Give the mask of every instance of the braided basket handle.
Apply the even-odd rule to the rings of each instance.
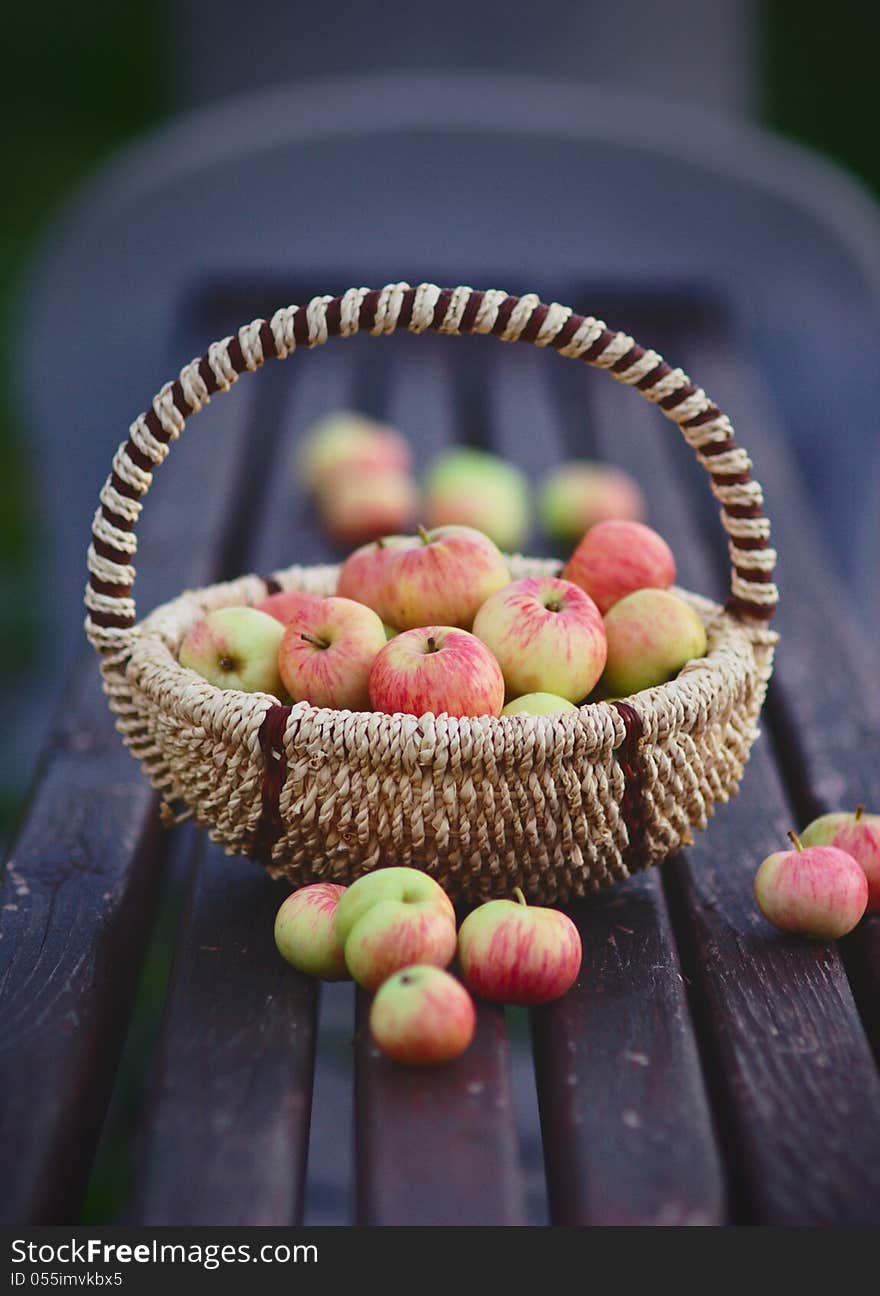
[[[779,596],[772,578],[777,554],[769,546],[770,524],[763,514],[763,495],[759,483],[751,477],[751,460],[736,442],[731,422],[680,369],[673,369],[657,354],[592,317],[578,315],[558,303],[544,304],[533,294],[515,298],[499,290],[443,289],[424,283],[415,288],[401,282],[378,290],[355,288],[338,297],[315,297],[305,306],[279,309],[270,321],[258,319],[242,327],[237,335],[212,344],[205,356],[194,360],[158,392],[149,410],[137,418],[117,451],[94,518],[88,557],[89,580],[85,595],[87,636],[108,665],[124,663],[135,631],[136,609],[132,591],[135,576],[136,526],[154,469],[163,461],[189,414],[198,412],[214,393],[228,391],[244,370],[255,371],[270,357],[285,358],[298,347],[323,345],[330,336],[350,337],[362,330],[381,337],[403,327],[416,334],[431,329],[444,334],[491,334],[505,341],[527,341],[608,371],[616,380],[632,386],[676,424],[708,474],[728,539],[732,566],[728,610],[743,621],[770,619]]]

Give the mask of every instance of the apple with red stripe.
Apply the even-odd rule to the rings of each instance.
[[[605,627],[597,606],[583,590],[571,582],[551,577],[519,579],[499,590],[482,605],[474,620],[473,633],[485,643],[500,664],[509,697],[516,697],[536,693],[551,693],[576,702],[586,697],[598,680],[605,665],[607,650]]]
[[[364,988],[374,990],[400,968],[419,963],[445,967],[451,962],[456,950],[456,917],[452,904],[442,887],[431,877],[419,869],[394,866],[377,869],[358,878],[340,900],[336,916],[336,933],[344,948],[346,965],[354,980]]]
[[[419,715],[427,713],[461,716],[500,715],[504,702],[504,681],[500,666],[484,643],[471,633],[449,626],[434,625],[403,632],[390,639],[376,656],[369,674],[369,692],[373,709],[388,714],[405,713]]]
[[[567,992],[577,979],[582,959],[582,943],[577,929],[569,917],[557,909],[528,905],[520,887],[512,889],[517,900],[499,899],[482,904],[467,916],[459,929],[458,956],[462,977],[469,988],[481,998],[506,1004],[537,1005],[555,1000]]]
[[[387,643],[385,628],[376,613],[361,603],[338,597],[330,597],[304,607],[285,629],[278,650],[278,666],[284,686],[294,701],[306,701],[317,707],[362,710],[369,708],[368,679],[377,652]]]
[[[561,573],[563,579],[573,582],[590,595],[603,615],[623,597],[643,588],[668,589],[674,582],[676,570],[674,557],[666,541],[653,529],[639,522],[622,520],[610,520],[596,525],[587,532]]]
[[[274,936],[277,949],[286,961],[304,973],[323,980],[334,981],[350,979],[346,966],[343,946],[336,933],[336,915],[339,902],[346,889],[342,884],[318,883],[299,888],[284,900],[277,913],[274,928]]]
[[[864,872],[852,856],[834,846],[805,846],[794,832],[788,832],[794,849],[772,853],[760,865],[754,880],[755,897],[762,913],[776,928],[821,940],[835,940],[849,933],[863,917],[868,901],[868,883]]]
[[[844,851],[853,857],[863,870],[867,878],[869,892],[867,912],[880,912],[880,815],[865,813],[864,805],[858,805],[854,813],[836,812],[823,815],[811,822],[800,834],[803,847],[832,846]]]
[[[395,1061],[411,1065],[424,1066],[441,1064],[459,1057],[469,1046],[475,1032],[476,1016],[473,1000],[458,980],[443,969],[429,965],[415,965],[400,970],[387,979],[378,990],[370,1009],[369,1022],[372,1035],[380,1050]]]

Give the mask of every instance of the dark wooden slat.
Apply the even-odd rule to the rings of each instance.
[[[463,1057],[445,1067],[420,1069],[398,1065],[385,1058],[370,1040],[368,1023],[369,995],[358,994],[356,1073],[358,1223],[365,1225],[512,1225],[524,1223],[521,1176],[509,1072],[509,1055],[503,1008],[479,1003],[476,1037]]]
[[[880,1087],[837,949],[775,933],[756,911],[751,884],[760,860],[784,841],[792,813],[766,736],[754,748],[738,798],[719,812],[693,846],[664,867],[668,898],[690,988],[710,1090],[732,1177],[738,1218],[778,1224],[859,1223],[869,1219],[880,1188]],[[687,450],[675,445],[676,430],[631,395],[606,387],[593,396],[599,428],[612,458],[639,473],[651,496],[654,521],[674,548],[681,584],[709,593],[720,593],[721,576],[702,540],[700,490],[708,487],[687,477],[696,494],[683,493],[674,465],[686,462]],[[627,419],[629,436],[617,433]]]
[[[723,1218],[723,1184],[680,969],[658,874],[637,877],[605,898],[572,907],[584,943],[584,964],[577,986],[560,1002],[532,1014],[535,1062],[551,1211],[557,1224],[717,1222]],[[498,348],[489,388],[493,446],[527,465],[535,479],[561,458],[593,456],[596,447],[586,413],[581,372],[565,361],[537,352]],[[551,397],[551,383],[562,397],[559,403]]]
[[[783,637],[771,686],[770,705],[779,752],[799,826],[827,810],[852,809],[860,802],[880,812],[880,660],[870,645],[858,611],[836,571],[793,456],[786,444],[758,369],[744,363],[723,334],[711,349],[693,342],[693,364],[706,370],[704,382],[743,424],[743,438],[755,458],[766,494],[780,560],[779,575],[781,602],[774,623]],[[880,921],[873,916],[842,944],[846,964],[875,1053],[880,1059]],[[837,443],[829,446],[829,454],[838,452]]]
[[[131,1221],[144,1225],[283,1225],[301,1217],[313,1064],[315,995],[313,982],[282,963],[272,942],[273,917],[288,888],[270,883],[251,861],[226,855],[203,837],[176,953],[163,1027],[154,1067],[148,1147],[129,1214]]]
[[[138,768],[123,749],[101,691],[94,654],[83,653],[69,684],[64,709],[50,738],[31,801],[7,860],[0,918],[0,1157],[5,1167],[0,1216],[10,1222],[71,1222],[77,1213],[112,1085],[139,967],[162,874],[163,841],[158,843],[155,797]],[[144,608],[215,572],[216,555],[227,538],[227,518],[239,489],[243,396],[237,391],[200,419],[206,426],[187,432],[156,484],[144,514],[138,596]],[[204,455],[202,437],[210,437],[213,453]],[[163,553],[166,561],[151,566],[151,558]]]
[[[316,1041],[317,983],[286,966],[276,952],[272,933],[275,913],[289,887],[272,885],[258,864],[243,859],[229,861],[216,846],[200,842],[184,917],[181,921],[150,1100],[142,1126],[139,1180],[127,1215],[137,1223],[286,1224],[302,1221]],[[324,412],[347,405],[353,379],[352,356],[339,344],[329,350],[296,356],[287,367],[261,373],[260,443],[263,477],[240,527],[239,565],[265,574],[296,562],[320,562],[333,558],[292,470],[296,439]],[[203,1173],[206,1161],[216,1172]]]

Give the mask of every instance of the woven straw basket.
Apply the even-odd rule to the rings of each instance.
[[[478,899],[520,888],[532,899],[554,902],[585,894],[666,858],[705,825],[713,804],[734,794],[747,760],[771,670],[775,635],[765,627],[778,599],[762,493],[728,419],[682,371],[601,322],[531,296],[398,284],[378,290],[357,289],[279,310],[270,321],[255,320],[185,367],[131,426],[101,493],[88,555],[87,634],[101,658],[104,686],[125,742],[165,801],[165,817],[177,801],[229,851],[251,855],[296,885],[320,879],[347,882],[366,870],[389,863],[422,866],[455,897]],[[177,650],[186,631],[210,608],[259,601],[276,588],[302,588],[329,595],[335,589],[335,567],[289,568],[267,581],[255,576],[182,594],[137,624],[133,597],[135,528],[153,473],[183,429],[185,418],[267,359],[365,331],[380,337],[405,326],[411,333],[491,334],[505,341],[526,341],[598,367],[655,403],[679,428],[710,477],[731,551],[731,594],[725,607],[681,591],[706,624],[709,650],[672,681],[619,702],[590,704],[560,715],[458,718],[335,711],[214,687],[177,663]],[[510,564],[512,577],[557,572],[558,563],[515,557]]]

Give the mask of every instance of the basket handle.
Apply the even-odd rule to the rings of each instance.
[[[285,358],[298,347],[322,345],[331,336],[349,337],[364,329],[375,336],[392,334],[399,326],[417,334],[429,329],[446,334],[491,334],[505,341],[527,341],[608,371],[615,380],[631,385],[676,424],[708,474],[728,539],[732,568],[728,610],[744,621],[770,619],[779,597],[772,578],[777,554],[769,546],[770,524],[763,514],[763,490],[751,476],[751,460],[736,442],[731,422],[681,370],[670,367],[657,352],[638,346],[628,335],[608,329],[602,320],[576,314],[557,303],[545,304],[533,293],[518,298],[497,290],[447,289],[424,283],[414,288],[402,282],[376,290],[355,287],[339,297],[317,296],[304,307],[290,306],[242,327],[236,335],[211,344],[206,355],[193,361],[159,391],[148,410],[137,418],[117,451],[94,518],[88,557],[89,581],[85,592],[87,637],[108,666],[124,666],[136,628],[133,560],[137,547],[135,529],[153,474],[182,430],[187,416],[200,410],[214,393],[227,391],[245,370],[254,371],[269,357]]]

